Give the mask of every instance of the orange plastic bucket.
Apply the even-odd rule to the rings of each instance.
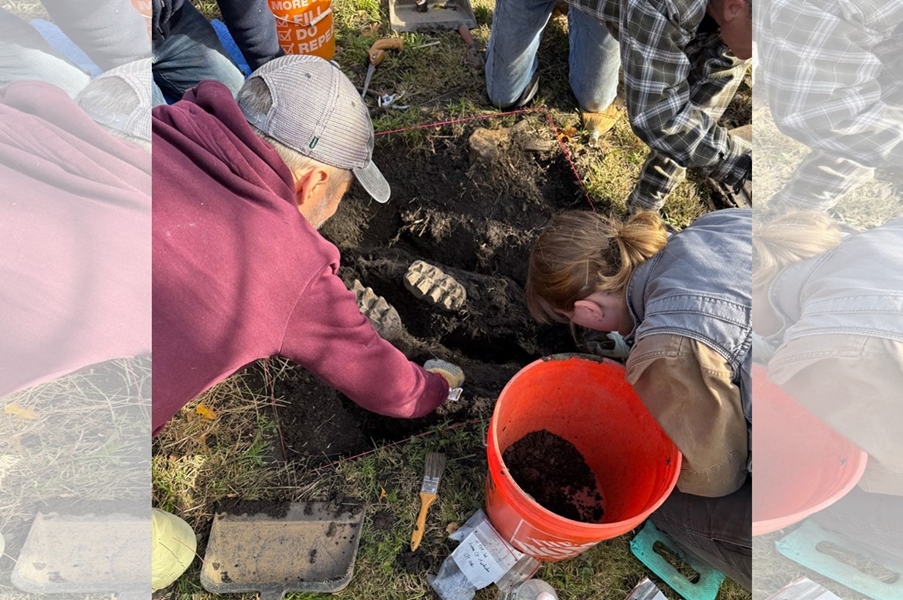
[[[829,506],[847,494],[861,479],[867,463],[867,454],[802,407],[777,385],[769,381],[764,367],[755,364],[752,375],[753,387],[753,464],[754,474],[752,535],[763,535],[791,525]]]
[[[268,0],[268,4],[276,19],[277,31],[280,45],[287,54],[300,54],[315,55],[330,61],[336,53],[334,34],[333,17],[330,0]]]
[[[543,561],[560,561],[576,556],[603,540],[617,537],[635,528],[663,503],[676,484],[680,472],[681,456],[677,448],[663,432],[626,380],[624,367],[617,363],[586,355],[556,355],[533,362],[515,375],[502,390],[496,405],[487,436],[488,467],[486,510],[495,529],[517,549]],[[502,458],[506,449],[529,433],[544,429],[571,442],[582,455],[595,476],[604,501],[604,515],[601,523],[579,522],[557,515],[538,504],[516,484]]]

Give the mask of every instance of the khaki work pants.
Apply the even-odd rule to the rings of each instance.
[[[627,378],[655,419],[683,454],[683,464],[677,487],[682,492],[699,496],[714,497],[726,496],[738,490],[746,482],[749,438],[738,389],[731,381],[731,371],[723,358],[704,344],[683,336],[666,334],[650,336],[638,341],[627,361]]]
[[[867,452],[869,456],[867,467],[859,486],[868,492],[903,496],[903,343],[871,336],[844,334],[832,334],[805,337],[792,341],[778,349],[768,364],[769,379],[780,386],[796,401],[840,434]]]
[[[746,470],[749,447],[749,439],[738,388],[732,384],[730,369],[721,356],[700,342],[678,335],[654,335],[639,341],[627,360],[627,378],[656,420],[683,453],[683,465],[676,489],[651,517],[653,523],[683,549],[724,573],[747,589],[751,589],[751,528],[752,482]]]

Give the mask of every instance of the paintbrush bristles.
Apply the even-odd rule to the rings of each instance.
[[[445,454],[432,452],[427,454],[425,462],[425,475],[429,477],[439,477],[444,470],[446,462]]]
[[[421,491],[431,494],[437,494],[438,488],[445,465],[446,461],[445,455],[440,453],[429,453],[426,457],[424,471],[424,476],[422,484]]]

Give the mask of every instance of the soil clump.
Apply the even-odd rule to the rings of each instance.
[[[221,514],[226,514],[235,516],[264,514],[277,519],[285,517],[288,513],[290,508],[290,502],[282,500],[261,500],[249,501],[234,499],[229,499],[218,504],[215,512]]]

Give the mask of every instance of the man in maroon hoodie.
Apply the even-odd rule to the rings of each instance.
[[[340,253],[315,230],[334,213],[353,177],[380,203],[389,200],[389,186],[372,161],[373,131],[367,109],[351,82],[329,62],[310,56],[287,56],[273,60],[254,72],[235,99],[225,85],[208,80],[186,94],[181,102],[153,110],[153,367],[154,371],[153,426],[155,433],[192,398],[257,359],[278,354],[298,363],[366,409],[389,417],[412,418],[432,412],[464,379],[459,369],[445,363],[428,371],[408,361],[401,352],[378,336],[337,274]]]
[[[151,234],[151,157],[146,146],[150,141],[150,60],[125,64],[98,77],[73,101],[62,88],[39,81],[16,81],[0,89],[0,319],[0,397],[55,379],[86,367],[119,358],[131,358],[151,352]]]

